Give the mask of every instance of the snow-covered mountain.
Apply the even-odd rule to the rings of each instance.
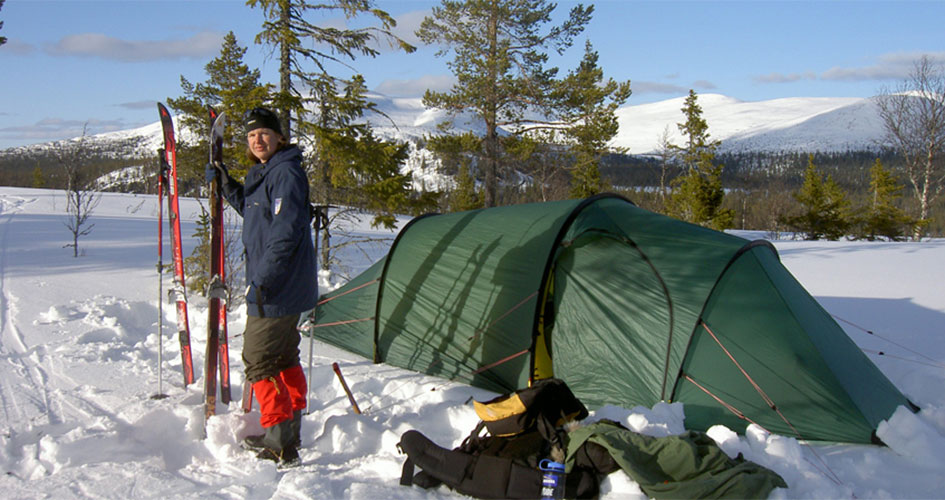
[[[727,152],[750,151],[778,152],[783,151],[828,152],[875,149],[884,132],[875,103],[871,98],[787,98],[754,102],[742,101],[719,94],[701,94],[698,99],[712,139],[722,140],[721,150]],[[665,130],[671,143],[682,144],[682,138],[676,125],[685,120],[682,112],[685,96],[654,103],[624,106],[618,110],[620,129],[614,141],[615,146],[628,148],[630,154],[652,154],[658,150]],[[419,98],[394,98],[375,96],[377,107],[393,120],[396,127],[387,119],[376,117],[371,119],[379,134],[403,139],[418,138],[435,132],[436,125],[446,120],[445,112],[424,108]],[[468,115],[456,122],[458,129],[481,132],[481,124]]]
[[[876,148],[883,132],[876,105],[871,98],[787,98],[755,102],[743,101],[717,94],[701,94],[698,101],[708,125],[711,138],[722,141],[722,151],[763,151],[838,152]],[[655,153],[665,132],[671,143],[681,144],[682,140],[677,127],[684,119],[682,111],[684,96],[659,102],[625,106],[618,110],[620,130],[614,142],[615,146],[628,148],[630,154],[641,155]],[[445,112],[424,107],[420,98],[396,98],[376,94],[371,97],[382,114],[368,117],[377,134],[383,137],[418,143],[425,136],[437,133],[437,125],[448,119]],[[162,144],[160,124],[156,123],[129,130],[99,134],[87,138],[92,144],[118,142],[137,136],[143,138],[138,149],[142,156],[149,156]],[[483,125],[470,114],[455,120],[456,129],[482,133]],[[0,155],[27,154],[49,148],[56,143],[45,143],[2,150]],[[188,132],[182,131],[181,136],[186,138]]]
[[[716,94],[704,94],[697,97],[711,138],[722,141],[721,150],[727,152],[755,151],[772,152],[788,151],[797,152],[837,152],[875,149],[884,133],[875,102],[869,98],[787,98],[754,102],[743,101]],[[660,141],[665,131],[670,142],[681,145],[682,139],[676,124],[685,120],[682,111],[685,98],[681,97],[654,103],[623,107],[618,112],[620,129],[614,144],[629,148],[630,154],[647,154],[658,150]]]

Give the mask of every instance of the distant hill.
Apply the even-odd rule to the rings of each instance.
[[[724,151],[821,151],[826,152],[873,149],[884,133],[876,106],[870,98],[787,98],[754,102],[742,101],[719,94],[701,94],[698,101],[708,124],[711,137],[722,141]],[[676,124],[683,120],[683,97],[652,103],[624,106],[617,111],[621,128],[614,145],[629,148],[630,154],[649,154],[656,151],[664,129],[669,131],[671,141],[682,142]],[[385,116],[370,116],[369,120],[381,136],[406,140],[417,139],[436,133],[436,126],[446,119],[445,112],[424,108],[420,98],[396,98],[376,94],[371,97]],[[161,144],[160,123],[156,122],[140,128],[94,135],[87,138],[92,142],[114,142],[137,136],[143,137],[138,154],[151,155]],[[0,150],[0,155],[18,155],[34,153],[52,147],[58,143],[43,143]],[[470,115],[457,121],[457,129],[481,132],[483,126]]]
[[[812,152],[837,153],[877,149],[884,130],[874,100],[866,98],[787,98],[764,101],[748,102],[717,94],[701,94],[698,101],[709,126],[710,138],[722,141],[721,153],[758,152]],[[438,188],[444,179],[432,169],[432,157],[423,147],[424,137],[438,133],[437,126],[447,119],[446,112],[424,108],[420,98],[399,98],[373,94],[372,98],[382,114],[371,115],[369,119],[379,136],[409,142],[413,147],[406,168],[416,174],[428,188]],[[659,150],[661,137],[667,132],[670,142],[679,145],[683,142],[677,126],[683,119],[684,96],[654,103],[626,105],[618,110],[620,129],[613,145],[627,148],[630,155],[650,155]],[[159,121],[143,127],[88,136],[86,142],[107,158],[124,158],[129,165],[138,166],[154,161],[155,152],[163,143]],[[32,169],[50,156],[50,152],[67,141],[59,141],[0,150],[0,163],[6,168]],[[456,129],[482,133],[483,124],[470,114],[455,121]],[[189,131],[178,130],[179,137],[186,140]]]
[[[754,102],[747,102],[716,94],[701,94],[698,99],[712,139],[722,140],[722,152],[838,152],[876,149],[884,133],[876,104],[870,98],[787,98]],[[668,129],[670,142],[681,144],[682,140],[676,124],[683,121],[682,109],[685,97],[655,103],[623,107],[618,112],[620,128],[615,144],[629,148],[631,154],[648,154],[657,150],[663,131]]]

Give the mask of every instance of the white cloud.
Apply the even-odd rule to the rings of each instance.
[[[787,74],[775,72],[755,77],[754,80],[759,83],[791,83],[806,80],[814,80],[817,78],[816,74],[812,72],[796,73],[791,73]]]
[[[829,69],[821,75],[821,79],[836,81],[864,81],[898,79],[907,79],[915,67],[915,62],[923,56],[927,56],[934,62],[941,63],[945,62],[945,53],[941,52],[933,53],[907,52],[885,54],[879,57],[879,61],[874,65],[859,67],[837,67]]]
[[[933,53],[906,52],[884,54],[878,57],[875,63],[861,66],[837,66],[824,71],[818,75],[812,71],[797,73],[772,73],[755,77],[754,80],[759,83],[791,83],[806,80],[841,81],[853,82],[858,81],[870,81],[900,79],[906,79],[913,70],[915,62],[925,54],[932,60],[939,63],[945,63],[945,53],[941,52]]]
[[[54,44],[47,47],[46,51],[52,55],[61,56],[92,57],[125,62],[138,62],[168,59],[191,58],[205,58],[219,52],[224,37],[221,33],[210,31],[203,31],[185,39],[152,41],[124,40],[99,33],[85,33],[66,36]]]
[[[718,88],[713,82],[705,80],[698,80],[693,83],[693,87],[699,88],[707,90],[714,90]]]
[[[129,128],[129,124],[120,120],[69,120],[58,118],[45,118],[33,124],[0,128],[0,139],[26,143],[46,142],[82,136],[84,130],[88,136],[105,132],[124,130]]]
[[[24,42],[14,38],[8,38],[7,42],[0,49],[3,53],[15,55],[24,56],[33,54],[36,50],[35,46],[26,42]]]
[[[631,86],[632,92],[637,95],[644,94],[686,94],[690,88],[674,84],[670,84],[658,82],[636,81],[632,81]]]
[[[139,101],[120,103],[115,106],[122,108],[134,110],[143,109],[154,109],[156,104],[154,100],[143,100]]]

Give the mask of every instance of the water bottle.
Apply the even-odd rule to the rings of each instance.
[[[548,459],[544,459],[539,464],[539,468],[543,473],[542,477],[541,500],[561,500],[565,498],[565,468],[564,464]]]

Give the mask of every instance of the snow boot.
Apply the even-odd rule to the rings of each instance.
[[[279,423],[273,426],[266,428],[266,432],[261,441],[263,448],[256,454],[257,458],[274,461],[280,467],[293,467],[297,466],[301,463],[297,448],[294,443],[294,439],[292,427],[292,420],[290,419]]]
[[[260,450],[256,457],[275,461],[281,466],[287,466],[298,465],[299,461],[297,446],[298,440],[293,428],[294,414],[288,388],[280,377],[270,377],[253,383],[253,391],[259,403],[261,413],[260,422],[265,430],[265,434],[261,436],[251,436],[243,440],[247,447]]]
[[[293,414],[293,418],[290,422],[290,427],[292,434],[293,439],[292,444],[297,448],[301,448],[301,440],[300,433],[302,417],[302,410],[296,410]]]
[[[299,364],[283,371],[278,375],[282,381],[286,386],[291,403],[291,407],[293,411],[292,422],[292,429],[296,447],[301,447],[300,429],[301,429],[302,414],[307,405],[307,384],[303,369]]]
[[[300,431],[302,415],[301,409],[293,412],[293,417],[290,423],[290,429],[293,440],[291,444],[297,448],[301,447]],[[261,450],[266,447],[264,440],[266,435],[264,434],[247,436],[243,441],[243,447],[247,449]]]

